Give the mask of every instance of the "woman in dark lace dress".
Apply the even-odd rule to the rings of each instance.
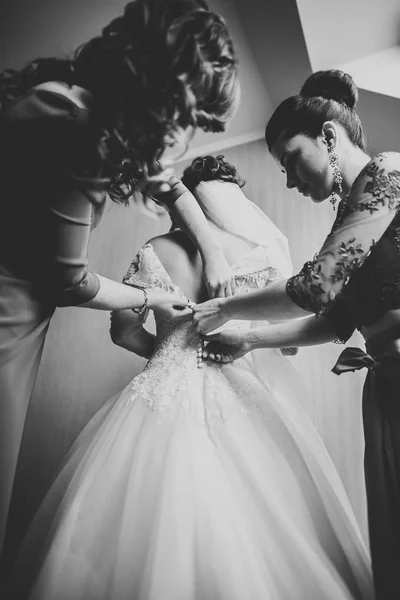
[[[209,336],[211,358],[229,362],[255,348],[312,345],[339,339],[345,343],[357,328],[365,338],[367,353],[355,348],[345,349],[333,370],[336,374],[365,367],[369,369],[363,395],[363,409],[365,440],[365,467],[370,537],[376,592],[379,600],[394,600],[400,597],[400,275],[400,154],[388,152],[371,158],[366,152],[361,123],[355,109],[357,91],[350,77],[338,70],[314,73],[305,83],[300,94],[287,99],[276,110],[266,128],[266,141],[278,165],[286,175],[288,187],[297,189],[315,202],[340,199],[336,221],[321,250],[297,275],[243,298],[212,300],[196,307],[194,317],[199,331],[206,334],[231,319],[293,319],[309,316],[283,325],[274,325],[249,332],[226,332]]]
[[[104,28],[101,34],[81,47],[72,59],[42,59],[34,61],[20,71],[5,70],[0,79],[0,176],[1,198],[0,241],[0,551],[23,427],[50,319],[57,306],[80,306],[106,310],[157,306],[171,316],[175,305],[182,307],[187,303],[169,294],[130,288],[95,274],[88,269],[87,249],[91,229],[97,225],[104,209],[106,193],[115,201],[126,202],[134,192],[141,191],[150,196],[163,192],[162,201],[173,211],[174,217],[189,232],[201,251],[209,292],[230,293],[230,270],[219,248],[214,245],[203,214],[186,188],[158,165],[164,150],[198,127],[207,131],[222,131],[237,103],[237,71],[233,48],[224,20],[209,10],[204,0],[134,0],[126,6],[123,14]]]

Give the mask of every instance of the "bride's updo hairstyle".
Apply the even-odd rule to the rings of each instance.
[[[182,183],[193,193],[198,185],[202,182],[207,181],[219,181],[223,182],[234,183],[241,188],[245,185],[245,180],[241,178],[235,167],[224,159],[224,155],[219,155],[215,157],[207,155],[198,157],[193,160],[190,166],[185,169],[181,178]],[[172,225],[169,231],[174,231],[178,227],[172,219]]]
[[[225,182],[234,183],[241,187],[245,186],[245,181],[240,176],[235,167],[224,159],[224,155],[219,155],[215,157],[211,156],[204,156],[195,158],[192,162],[190,166],[185,169],[181,180],[192,193],[200,182],[205,181],[212,181],[216,180]]]
[[[351,76],[339,70],[329,70],[315,72],[306,81],[299,94],[290,97],[283,101],[274,112],[267,125],[265,133],[266,142],[270,151],[276,141],[282,134],[289,139],[298,134],[302,134],[314,138],[321,134],[323,124],[327,121],[333,121],[341,125],[346,131],[351,142],[360,149],[365,150],[365,140],[360,119],[355,110],[358,99],[358,90]]]
[[[71,58],[41,58],[33,61],[19,71],[8,69],[0,75],[0,108],[34,86],[47,81],[60,81],[85,88],[94,96],[91,110],[91,130],[106,165],[106,174],[111,180],[109,192],[112,199],[125,202],[148,176],[158,173],[160,169],[158,161],[166,148],[182,138],[186,131],[193,132],[197,128],[214,132],[224,131],[226,123],[237,106],[239,90],[236,58],[227,27],[222,17],[210,10],[205,0],[133,0],[126,5],[123,13],[108,24],[99,35],[81,46]]]

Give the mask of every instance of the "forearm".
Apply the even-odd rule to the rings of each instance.
[[[148,331],[143,326],[143,320],[146,315],[141,315],[130,310],[120,310],[111,312],[110,334],[112,341],[119,346],[142,357],[149,358],[152,354],[154,350],[155,336]]]
[[[115,344],[127,350],[147,359],[150,358],[154,351],[155,341],[155,336],[142,327],[139,331],[133,332],[128,335],[113,340]]]
[[[142,307],[144,303],[144,292],[140,289],[127,285],[122,284],[101,276],[97,274],[100,284],[99,290],[94,298],[89,301],[78,306],[84,308],[88,308],[108,311]],[[152,309],[153,301],[156,298],[157,292],[152,291],[148,291],[148,307]]]
[[[235,319],[246,320],[259,320],[278,321],[296,319],[310,315],[310,313],[301,308],[290,299],[286,292],[286,280],[273,283],[262,289],[251,293],[238,295],[227,298],[223,301],[223,309],[229,320]]]
[[[264,348],[280,348],[309,346],[322,344],[333,341],[337,338],[337,335],[327,320],[322,317],[317,317],[313,315],[305,318],[290,321],[290,322],[254,328],[245,332],[246,340],[251,346],[253,350]]]
[[[178,226],[192,239],[199,251],[204,263],[215,251],[220,249],[213,237],[208,223],[203,212],[191,192],[187,190],[176,200],[170,210],[171,217]]]

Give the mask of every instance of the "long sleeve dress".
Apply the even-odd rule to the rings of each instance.
[[[292,300],[305,309],[328,318],[341,341],[346,342],[355,330],[371,326],[379,321],[389,310],[400,310],[400,154],[386,153],[374,157],[355,181],[349,197],[341,203],[335,223],[321,250],[314,260],[306,264],[300,273],[288,280],[287,291]],[[358,368],[369,365],[370,369],[363,392],[363,412],[365,439],[365,468],[371,550],[376,590],[378,600],[394,600],[400,598],[400,344],[400,326],[398,325],[367,341],[368,354],[360,358]],[[349,367],[357,367],[353,360]]]
[[[89,105],[90,97],[84,89],[59,83],[39,85],[13,100],[0,112],[0,188],[1,192],[0,247],[0,545],[1,549],[13,481],[26,413],[33,388],[50,319],[57,306],[77,305],[89,301],[98,293],[99,279],[88,268],[87,250],[90,231],[99,221],[105,204],[107,180],[102,177],[102,163],[90,131]]]
[[[104,209],[109,179],[103,176],[104,167],[91,121],[92,95],[82,88],[59,82],[46,82],[31,89],[6,105],[0,114],[0,186],[1,191],[0,248],[0,554],[2,547],[10,498],[26,413],[32,393],[50,320],[56,307],[73,306],[86,303],[96,296],[100,285],[98,278],[88,267],[88,244],[91,230],[98,225]],[[169,208],[188,189],[174,176],[170,181],[170,191],[162,195],[162,204]]]

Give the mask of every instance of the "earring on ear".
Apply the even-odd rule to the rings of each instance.
[[[338,188],[339,196],[342,192],[342,186],[343,178],[340,169],[340,165],[339,158],[333,147],[332,143],[328,143],[329,164],[333,170],[334,178],[334,182]],[[335,207],[337,199],[336,193],[333,190],[330,197],[330,201],[333,206],[333,210],[335,211]]]

